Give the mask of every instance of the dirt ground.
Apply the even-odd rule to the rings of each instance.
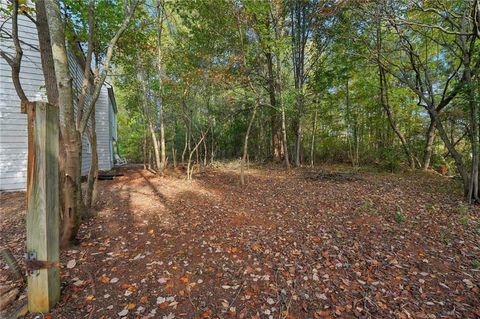
[[[51,314],[52,318],[383,318],[480,318],[480,207],[466,206],[451,179],[427,173],[397,174],[337,172],[335,167],[293,170],[287,173],[278,168],[250,169],[246,186],[240,186],[237,171],[223,167],[197,174],[190,183],[179,173],[170,172],[161,178],[139,168],[123,168],[124,175],[111,181],[100,181],[96,217],[84,224],[79,233],[80,245],[62,253],[62,300]],[[19,259],[23,256],[25,236],[25,206],[23,193],[6,193],[1,195],[0,245],[10,247]],[[9,283],[12,279],[11,271],[0,261],[0,280]]]

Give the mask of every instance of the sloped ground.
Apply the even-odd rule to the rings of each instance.
[[[220,168],[198,175],[191,184],[173,173],[160,179],[147,171],[131,168],[124,170],[125,176],[99,183],[98,215],[80,230],[81,245],[63,254],[61,261],[74,267],[62,270],[63,291],[61,302],[52,315],[56,318],[282,318],[480,318],[480,208],[464,206],[451,180],[429,174],[401,175],[370,173],[338,173],[331,170],[295,170],[288,173],[273,169],[251,170],[247,186],[241,186],[236,171]],[[23,194],[2,195],[1,244],[10,246],[19,257],[24,249]],[[2,268],[1,279],[6,280],[9,272]]]

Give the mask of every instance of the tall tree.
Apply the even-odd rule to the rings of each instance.
[[[162,95],[163,89],[162,79],[163,75],[162,54],[162,36],[164,20],[165,15],[164,12],[164,7],[163,0],[157,0],[157,57],[158,79],[159,86],[158,93],[158,107],[159,119],[160,141],[160,156],[161,166],[159,169],[160,174],[163,174],[163,171],[166,165],[166,148],[165,135],[164,112],[163,99]]]
[[[61,235],[61,243],[63,247],[75,240],[79,228],[81,215],[84,214],[81,187],[81,162],[82,136],[86,131],[88,124],[109,69],[115,46],[121,36],[127,28],[133,16],[138,0],[129,5],[126,0],[123,4],[125,18],[109,42],[105,54],[101,70],[95,72],[94,84],[88,102],[85,101],[90,75],[90,63],[93,52],[94,35],[88,38],[88,46],[82,90],[79,97],[79,102],[76,106],[77,109],[75,113],[75,98],[72,86],[72,78],[69,68],[66,41],[66,21],[62,15],[60,2],[56,0],[51,1],[45,1],[45,5],[51,42],[58,93],[58,102],[60,110],[60,129],[64,144],[65,154],[65,188],[63,225]],[[93,34],[95,19],[92,18],[95,6],[94,0],[92,0],[88,8],[88,31]]]
[[[307,43],[311,37],[313,26],[315,22],[314,17],[315,10],[318,9],[317,3],[304,0],[299,1],[290,1],[290,32],[292,44],[292,62],[296,101],[296,116],[293,122],[296,135],[294,161],[296,166],[300,166],[302,157],[302,137],[303,133],[302,120],[302,115],[305,111],[305,85],[306,77],[305,68],[308,57],[307,52]]]

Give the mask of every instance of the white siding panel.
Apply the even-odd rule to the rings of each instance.
[[[97,144],[98,151],[99,167],[100,170],[110,170],[112,167],[110,159],[111,157],[111,151],[110,149],[111,141],[109,129],[109,102],[108,91],[105,85],[102,89],[99,97],[96,104],[96,114],[95,112],[96,120]]]
[[[84,176],[88,175],[91,163],[91,154],[88,139],[85,135],[82,138],[82,163],[81,172],[82,176]]]
[[[11,69],[4,59],[0,58],[0,190],[21,190],[26,188],[27,142],[27,122],[25,114],[20,113],[20,102],[11,78]],[[33,101],[46,100],[43,74],[38,44],[38,38],[36,28],[32,21],[23,16],[19,16],[19,34],[22,41],[23,56],[20,77],[23,88],[28,98]],[[100,170],[108,170],[112,168],[111,155],[111,146],[112,140],[109,125],[110,120],[108,91],[105,86],[101,92],[96,108],[97,124],[96,122],[99,165]],[[72,75],[74,89],[78,92],[81,86],[83,77],[83,68],[78,62],[73,53],[69,51],[68,55],[70,70]],[[81,169],[82,175],[87,175],[91,161],[91,155],[88,140],[85,135],[82,139],[82,165]],[[11,40],[2,38],[0,42],[0,48],[8,53],[14,54],[14,46]],[[11,29],[11,20],[5,22],[5,16],[0,16],[0,22],[6,30]],[[0,6],[4,7],[7,0],[0,0]],[[88,103],[89,96],[87,93],[86,102]]]
[[[0,190],[21,190],[26,188],[27,142],[27,126],[26,115],[20,113],[20,103],[11,79],[11,71],[10,67],[5,60],[0,59],[0,152]],[[30,46],[22,45],[24,53],[21,70],[20,77],[23,88],[28,98],[32,100],[44,100],[43,77],[39,52]],[[35,25],[27,18],[23,16],[19,16],[19,33],[21,40],[34,46],[38,47],[38,38],[36,32]],[[14,52],[14,47],[11,40],[3,38],[0,42],[0,47],[5,51],[10,53]],[[4,26],[7,29],[11,29],[11,21],[7,21]],[[4,23],[4,19],[0,19],[0,23]]]

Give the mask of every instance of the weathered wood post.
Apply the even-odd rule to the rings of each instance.
[[[28,127],[27,213],[27,266],[29,270],[28,277],[28,308],[31,313],[39,312],[46,313],[59,301],[60,293],[59,258],[59,184],[58,180],[59,132],[59,118],[58,107],[44,102],[27,103]]]

